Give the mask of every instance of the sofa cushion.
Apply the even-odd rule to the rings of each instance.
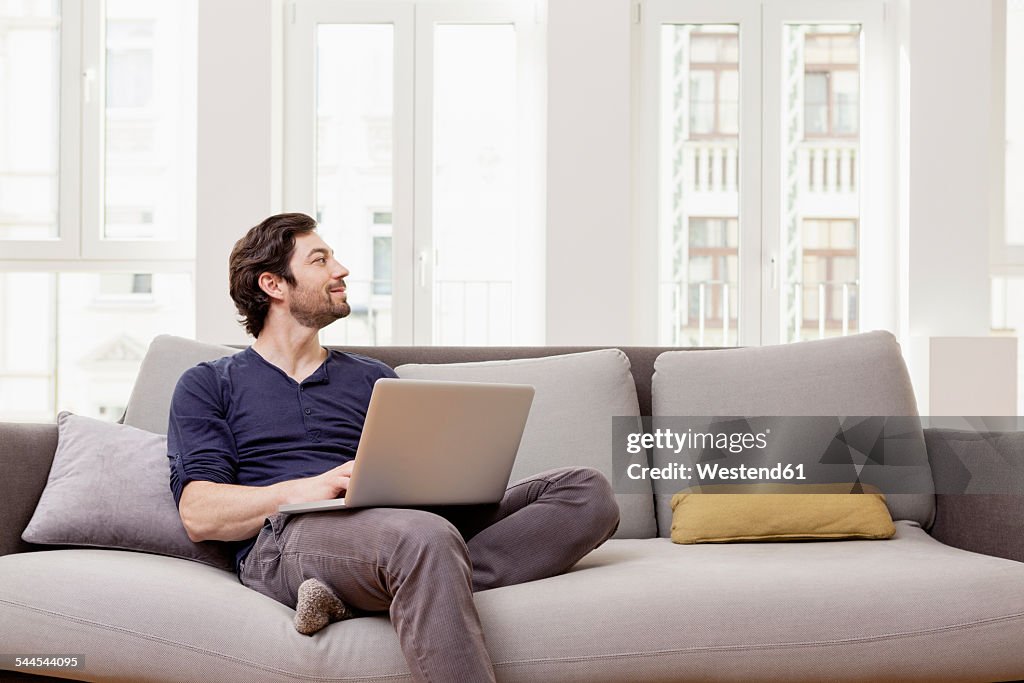
[[[693,352],[666,352],[657,357],[652,385],[653,414],[657,417],[782,416],[917,416],[917,405],[910,379],[895,337],[888,332],[878,331],[837,338],[773,346]],[[927,527],[934,515],[934,489],[921,426],[914,421],[903,434],[901,464],[910,466],[899,493],[884,492],[892,518],[914,520]],[[669,536],[671,523],[670,493],[658,493],[656,509],[660,536]],[[654,449],[654,466],[663,466],[675,460],[671,449]],[[819,461],[821,451],[786,454],[792,461]]]
[[[102,547],[157,553],[196,561],[227,570],[234,569],[233,556],[225,545],[212,542],[192,543],[183,527],[168,485],[166,436],[63,412],[58,417],[58,443],[47,482],[32,518],[22,535],[23,540],[35,544]]]
[[[512,474],[512,481],[552,468],[567,466],[590,466],[600,471],[615,485],[615,477],[612,464],[612,416],[639,416],[636,388],[630,372],[629,360],[620,349],[605,349],[581,353],[532,359],[446,364],[408,364],[397,367],[396,372],[401,378],[529,384],[535,386],[534,400]],[[622,519],[615,538],[648,538],[656,535],[651,488],[641,493],[616,493]],[[636,460],[646,466],[646,453],[640,453]]]
[[[740,680],[1014,680],[1024,676],[1024,564],[953,549],[936,542],[912,522],[899,522],[892,541],[679,546],[665,539],[610,540],[563,576],[477,593],[476,602],[499,680],[504,682]],[[0,628],[9,652],[60,652],[84,654],[86,678],[167,681],[209,680],[250,682],[292,680],[406,682],[410,680],[394,633],[386,616],[364,617],[332,624],[312,638],[295,632],[290,609],[240,585],[232,575],[182,560],[120,551],[70,550],[0,556]]]
[[[204,343],[169,335],[160,335],[153,340],[143,360],[129,399],[124,418],[124,424],[159,434],[167,434],[171,398],[178,380],[185,371],[201,362],[215,360],[239,351],[230,347]]]

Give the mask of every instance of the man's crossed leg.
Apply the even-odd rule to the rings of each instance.
[[[591,468],[560,468],[536,475],[510,485],[499,504],[422,509],[374,508],[273,517],[264,526],[240,573],[243,584],[294,608],[299,585],[307,579],[318,579],[352,608],[367,612],[388,611],[415,681],[494,681],[494,672],[484,644],[482,629],[471,593],[562,574],[616,531],[620,514],[607,478]]]

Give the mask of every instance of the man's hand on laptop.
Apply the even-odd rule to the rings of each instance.
[[[342,496],[347,490],[354,465],[354,459],[325,472],[321,475],[288,481],[277,484],[283,491],[287,503],[304,503],[337,498]]]

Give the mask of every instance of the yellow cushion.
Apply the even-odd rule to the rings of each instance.
[[[801,485],[797,484],[753,484],[749,485],[719,485],[696,487],[675,494],[671,502],[673,517],[671,536],[673,542],[683,544],[748,541],[804,540],[811,539],[887,539],[896,533],[883,493],[872,487],[861,486],[865,493],[851,493],[852,484]]]

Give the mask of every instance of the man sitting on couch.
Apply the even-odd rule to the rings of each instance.
[[[472,592],[548,577],[565,571],[614,533],[620,516],[609,482],[589,467],[551,470],[511,485],[499,504],[437,510],[374,508],[284,516],[277,514],[278,505],[336,498],[346,490],[372,389],[377,378],[396,376],[388,366],[371,358],[323,349],[317,331],[350,312],[344,279],[349,273],[315,231],[316,222],[304,214],[281,214],[262,221],[235,244],[229,262],[230,294],[254,343],[237,354],[193,367],[180,378],[173,396],[168,434],[171,488],[190,539],[237,542],[236,568],[242,584],[296,609],[295,627],[306,635],[350,614],[346,605],[361,611],[388,611],[415,681],[494,681]]]

